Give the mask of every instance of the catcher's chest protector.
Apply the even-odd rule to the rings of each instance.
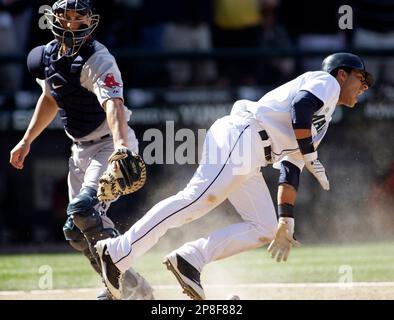
[[[59,43],[54,40],[47,44],[44,51],[43,61],[45,68],[45,78],[51,90],[51,94],[57,101],[60,111],[60,115],[64,126],[73,137],[78,138],[85,136],[96,129],[105,119],[105,113],[100,104],[95,94],[82,87],[80,81],[82,67],[85,63],[95,52],[95,40],[90,44],[85,44],[76,56],[70,57],[62,57],[58,58]]]

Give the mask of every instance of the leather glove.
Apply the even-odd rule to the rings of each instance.
[[[108,160],[109,165],[107,169],[100,178],[97,192],[97,196],[100,202],[112,201],[116,199],[120,196],[132,193],[142,188],[146,180],[146,169],[144,161],[139,155],[132,152],[126,148],[119,148],[112,153]]]

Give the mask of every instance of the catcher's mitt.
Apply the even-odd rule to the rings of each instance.
[[[135,192],[143,186],[146,180],[146,168],[143,159],[137,154],[133,153],[126,148],[121,148],[114,151],[110,156],[108,160],[109,164],[108,168],[100,178],[97,194],[98,200],[104,202],[114,200],[120,196]],[[116,170],[113,169],[112,162],[116,161]]]

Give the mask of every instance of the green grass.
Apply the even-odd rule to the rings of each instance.
[[[359,282],[370,281],[394,281],[394,243],[375,243],[377,244],[306,246],[292,250],[288,263],[276,263],[263,248],[244,253],[207,265],[202,274],[203,283],[219,284],[269,282],[337,282],[343,275],[340,271],[340,266],[351,266],[353,281]],[[46,265],[50,266],[53,272],[53,289],[100,287],[101,282],[97,275],[93,272],[86,259],[82,255],[75,253],[68,254],[34,254],[0,255],[0,290],[34,290],[39,288],[39,283],[44,274],[38,272],[41,266]],[[137,261],[134,267],[154,285],[175,284],[174,278],[161,263],[164,252],[151,251]]]
[[[348,245],[336,245],[314,246],[304,247],[293,249],[287,263],[278,263],[271,259],[265,248],[249,252],[221,261],[216,262],[211,265],[207,266],[206,270],[210,270],[215,276],[213,277],[209,276],[210,271],[203,273],[207,282],[214,281],[219,284],[218,274],[220,269],[224,269],[232,278],[241,279],[246,283],[263,282],[337,282],[344,274],[340,266],[350,266],[352,273],[353,281],[357,282],[372,281],[394,281],[394,243],[380,243],[378,244]],[[229,278],[228,276],[223,279],[228,282]]]
[[[75,254],[29,254],[7,255],[0,255],[0,290],[31,290],[38,289],[40,278],[45,274],[39,272],[41,267],[46,265],[52,267],[53,285],[53,289],[63,288],[96,287],[100,286],[100,280],[95,275],[85,257],[77,253]]]

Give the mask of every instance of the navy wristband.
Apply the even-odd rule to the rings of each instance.
[[[279,217],[289,217],[294,218],[294,206],[290,204],[286,203],[283,203],[278,205],[278,213]]]
[[[314,152],[315,150],[312,140],[312,136],[302,139],[297,139],[298,144],[300,151],[303,155],[306,154]]]

